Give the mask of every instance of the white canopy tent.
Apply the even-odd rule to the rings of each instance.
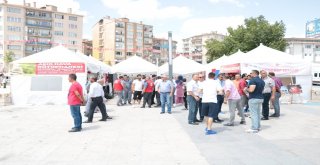
[[[137,56],[133,56],[117,64],[112,67],[112,71],[115,73],[130,74],[140,74],[153,73],[153,74],[157,73],[158,69],[159,68],[155,65]]]
[[[298,58],[286,53],[267,47],[261,44],[260,46],[248,52],[237,57],[232,57],[232,56],[228,59],[228,63],[223,65],[221,68],[221,73],[249,73],[253,70],[265,70],[268,72],[272,71],[279,77],[289,77],[296,76],[296,84],[300,84],[305,92],[304,91],[303,96],[306,100],[310,100],[310,93],[312,85],[311,67],[311,63],[301,58]]]
[[[96,59],[91,56],[84,55],[83,53],[79,52],[75,53],[87,62],[87,67],[88,71],[90,71],[92,73],[112,73],[111,66],[108,65]]]
[[[70,84],[68,81],[68,74],[72,73],[76,73],[77,77],[77,81],[83,86],[85,85],[87,76],[86,61],[78,56],[75,52],[73,52],[62,46],[58,46],[26,57],[13,62],[13,71],[19,73],[13,75],[11,79],[11,85],[12,99],[14,104],[19,105],[32,104],[36,105],[53,104],[67,104],[67,97]]]
[[[179,56],[174,59],[173,60],[173,74],[179,75],[183,75],[200,72],[205,71],[205,67],[201,64],[196,62],[193,60],[187,58],[183,56]],[[164,74],[169,72],[168,63],[166,63],[159,67],[159,74]]]

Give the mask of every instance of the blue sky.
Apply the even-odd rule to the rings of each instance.
[[[226,34],[226,28],[230,26],[235,27],[242,23],[245,18],[263,15],[271,22],[283,20],[287,28],[286,37],[304,37],[305,33],[305,23],[310,20],[320,17],[319,9],[320,1],[314,0],[224,0],[65,0],[61,1],[53,0],[26,0],[31,2],[36,1],[39,5],[44,3],[57,5],[60,10],[64,10],[71,6],[75,12],[85,15],[83,36],[86,38],[91,38],[91,28],[99,19],[107,15],[115,18],[120,17],[126,17],[133,21],[142,21],[146,24],[154,25],[154,36],[163,38],[167,36],[167,31],[173,31],[173,35],[174,39],[181,43],[181,39],[194,35],[213,31],[217,31],[222,34]],[[10,0],[18,3],[22,3],[22,0]]]

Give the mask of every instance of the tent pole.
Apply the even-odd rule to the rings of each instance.
[[[169,44],[168,49],[169,53],[168,51],[169,59],[168,58],[169,62],[168,60],[169,63],[169,79],[172,80],[173,78],[173,69],[172,54],[172,33],[170,30],[168,33],[168,40]]]

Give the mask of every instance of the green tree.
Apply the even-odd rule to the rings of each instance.
[[[210,61],[220,57],[224,54],[229,55],[234,53],[240,49],[242,52],[247,52],[259,46],[261,43],[269,47],[282,51],[284,51],[286,46],[286,42],[284,39],[286,29],[285,25],[282,21],[276,22],[272,24],[267,21],[263,15],[256,18],[249,18],[244,20],[244,25],[239,26],[235,29],[229,27],[228,30],[229,35],[222,41],[213,40],[209,40],[206,44],[208,60]]]
[[[4,58],[5,70],[8,71],[9,69],[9,63],[11,63],[14,59],[14,52],[10,51],[9,52],[5,52]]]

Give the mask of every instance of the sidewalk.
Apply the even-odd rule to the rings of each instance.
[[[114,165],[132,164],[143,165],[173,165],[240,164],[250,164],[255,165],[266,164],[320,164],[320,119],[319,121],[320,111],[317,106],[293,105],[282,105],[282,118],[262,122],[262,131],[257,134],[250,134],[243,132],[251,125],[248,117],[246,126],[225,127],[220,124],[215,124],[214,128],[218,131],[218,135],[204,136],[204,130],[205,126],[203,122],[198,126],[187,125],[187,111],[182,111],[180,107],[174,109],[171,115],[167,114],[159,115],[160,109],[156,108],[147,109],[134,108],[130,106],[117,107],[112,102],[107,104],[108,112],[114,119],[103,122],[97,122],[101,115],[96,113],[93,124],[83,124],[83,131],[79,133],[70,133],[66,132],[72,127],[72,119],[67,106],[44,106],[22,107],[12,106],[0,107],[0,164],[31,164],[86,164],[103,165],[107,164]],[[221,115],[222,119],[227,119],[228,113]],[[238,123],[239,118],[235,118]]]
[[[207,164],[206,160],[201,154],[190,138],[173,116],[168,114],[160,115],[159,110],[155,108],[151,109],[132,108],[132,106],[126,106],[119,108],[114,105],[107,105],[108,112],[114,119],[103,122],[97,122],[101,115],[96,113],[93,124],[83,124],[83,131],[79,133],[70,133],[66,132],[72,127],[72,119],[67,106],[46,106],[20,107],[10,106],[0,110],[0,123],[1,127],[0,136],[0,164],[82,164],[107,165],[141,164],[150,165],[155,164],[162,165]]]

